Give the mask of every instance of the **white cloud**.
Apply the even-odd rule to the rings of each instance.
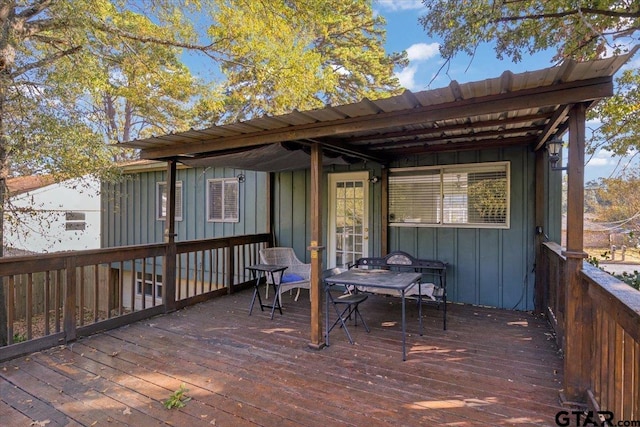
[[[408,48],[406,50],[409,61],[424,61],[439,55],[439,43],[417,43],[412,45]]]
[[[412,10],[421,9],[425,7],[422,2],[422,0],[378,0],[374,3],[378,5],[383,9],[392,11],[407,10]]]
[[[411,90],[415,90],[416,88],[415,75],[417,71],[417,66],[409,66],[398,72],[395,74],[399,81],[401,86],[407,89]]]

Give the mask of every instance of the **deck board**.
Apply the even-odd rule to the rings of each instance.
[[[318,351],[308,347],[310,332],[308,293],[295,302],[287,295],[283,296],[284,314],[276,313],[273,320],[258,308],[248,315],[251,292],[244,291],[83,339],[76,342],[0,364],[0,416],[14,426],[49,420],[48,426],[60,425],[289,426],[364,425],[368,427],[392,425],[521,426],[555,425],[555,415],[561,408],[557,399],[562,380],[562,361],[546,321],[529,313],[452,304],[448,305],[448,330],[442,331],[442,312],[431,306],[423,308],[424,336],[418,334],[417,309],[413,303],[407,307],[407,360],[402,362],[399,298],[372,296],[360,307],[372,332],[368,333],[361,327],[349,327],[356,344],[350,345],[341,329],[332,330],[330,346]],[[191,399],[183,409],[166,410],[161,403],[184,383]]]

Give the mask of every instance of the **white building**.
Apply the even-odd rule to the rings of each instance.
[[[4,245],[7,252],[24,251],[35,253],[40,253],[100,248],[101,213],[100,196],[100,182],[96,178],[87,176],[82,178],[53,183],[51,177],[35,177],[8,178],[7,183],[9,200],[6,206],[4,222]]]

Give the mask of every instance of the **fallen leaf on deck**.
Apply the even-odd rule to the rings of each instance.
[[[43,427],[50,423],[51,422],[48,418],[47,420],[39,421],[34,421],[29,425],[34,426],[38,426]]]
[[[127,407],[123,410],[123,414],[126,415],[131,415],[131,411],[129,407]]]

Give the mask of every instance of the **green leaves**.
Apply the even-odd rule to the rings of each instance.
[[[173,392],[168,399],[163,402],[163,406],[167,409],[182,408],[185,406],[185,403],[192,399],[184,394],[189,390],[186,389],[184,384],[181,384],[179,389]]]
[[[427,13],[419,19],[427,34],[442,39],[440,50],[445,59],[450,59],[458,53],[464,53],[473,57],[478,46],[483,43],[493,44],[496,56],[499,60],[507,57],[518,63],[524,55],[550,50],[556,52],[552,59],[558,62],[565,59],[588,60],[608,55],[625,53],[640,42],[640,2],[633,0],[601,0],[594,2],[567,0],[525,0],[494,2],[479,0],[434,0],[425,2]],[[592,154],[603,147],[617,155],[623,156],[638,149],[640,133],[640,98],[638,90],[640,82],[640,71],[636,65],[618,78],[615,96],[600,103],[589,112],[591,121],[601,122],[601,126],[595,128],[587,150]]]
[[[218,48],[223,51],[222,69],[227,77],[226,88],[229,96],[226,102],[226,120],[235,120],[263,114],[280,114],[297,109],[321,108],[325,103],[338,104],[359,100],[365,97],[375,98],[398,91],[398,83],[393,74],[394,67],[405,63],[406,59],[403,55],[387,55],[383,49],[384,35],[382,18],[373,16],[370,2],[364,1],[345,2],[341,0],[286,2],[271,0],[260,2],[230,0],[219,6],[214,15],[214,24],[209,29],[209,36],[218,41]]]
[[[532,0],[489,2],[482,0],[437,0],[425,2],[427,13],[419,19],[428,35],[442,38],[441,52],[445,58],[451,58],[460,51],[472,55],[479,43],[495,43],[496,56],[501,59],[506,56],[518,63],[524,52],[529,54],[550,49],[556,49],[555,61],[564,58],[588,59],[600,56],[606,52],[620,53],[625,51],[629,37],[633,37],[640,27],[640,5],[634,1],[603,0],[596,2],[584,2],[569,0],[548,0],[543,2]]]

